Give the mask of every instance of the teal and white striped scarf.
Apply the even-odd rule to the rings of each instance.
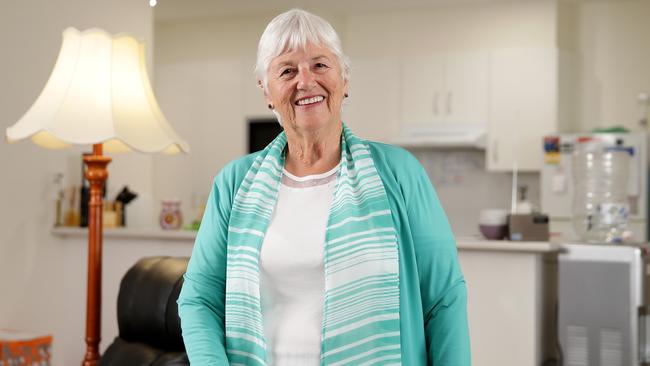
[[[375,167],[368,146],[343,124],[340,168],[329,214],[324,247],[325,297],[321,343],[321,365],[401,365],[399,306],[399,272],[397,238],[385,189]],[[228,229],[226,299],[225,307],[226,349],[231,365],[268,365],[261,310],[259,281],[260,273],[259,263],[261,246],[275,206],[284,163],[283,152],[287,143],[284,131],[260,153],[247,173],[235,197]]]

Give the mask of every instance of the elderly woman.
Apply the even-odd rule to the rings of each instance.
[[[187,271],[179,302],[183,336],[192,365],[438,365],[461,366],[471,364],[466,309],[466,286],[457,261],[455,241],[442,208],[426,174],[416,159],[403,149],[358,138],[341,122],[341,104],[348,95],[349,68],[337,34],[326,20],[297,8],[278,16],[269,23],[259,42],[256,72],[267,103],[285,130],[262,151],[229,163],[215,179]]]

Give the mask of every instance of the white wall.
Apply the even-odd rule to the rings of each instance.
[[[49,231],[53,222],[54,205],[49,187],[55,172],[69,172],[68,182],[78,184],[80,180],[80,149],[65,151],[47,151],[26,141],[11,145],[0,142],[0,188],[0,299],[0,328],[12,328],[54,334],[54,365],[70,365],[80,363],[85,349],[84,343],[86,260],[85,244],[67,242],[51,236]],[[0,65],[2,80],[0,87],[0,128],[3,134],[5,129],[14,124],[31,105],[45,84],[54,64],[61,42],[61,33],[66,26],[74,26],[80,29],[100,27],[113,33],[128,32],[146,41],[151,48],[153,33],[152,12],[145,1],[119,0],[112,1],[86,0],[15,0],[0,2],[0,43],[3,49]],[[116,189],[126,182],[144,197],[139,203],[134,202],[134,212],[140,212],[138,221],[143,225],[153,221],[150,214],[152,163],[150,156],[129,155],[116,157],[110,167],[109,187]],[[104,318],[103,346],[108,344],[116,333],[115,316],[111,319]],[[105,277],[104,283],[117,283],[121,277],[105,269],[110,275]],[[114,308],[116,298],[105,295],[104,308]],[[133,257],[122,256],[123,266],[132,263]]]

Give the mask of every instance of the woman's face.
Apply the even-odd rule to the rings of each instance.
[[[343,98],[348,89],[348,83],[342,79],[341,67],[336,57],[327,47],[318,45],[308,44],[306,48],[287,52],[273,59],[269,66],[267,73],[268,84],[265,90],[265,96],[267,103],[271,104],[280,115],[284,127],[299,130],[316,130],[329,125],[335,125],[341,121],[340,111]]]

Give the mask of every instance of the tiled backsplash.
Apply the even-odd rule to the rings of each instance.
[[[485,155],[483,151],[455,149],[446,150],[436,149],[410,149],[426,170],[438,194],[456,236],[480,235],[477,224],[480,210],[484,208],[499,208],[510,209],[511,199],[512,173],[486,172],[485,165]],[[518,173],[518,179],[519,185],[524,184],[528,186],[528,201],[538,206],[540,201],[539,197],[539,173]]]

